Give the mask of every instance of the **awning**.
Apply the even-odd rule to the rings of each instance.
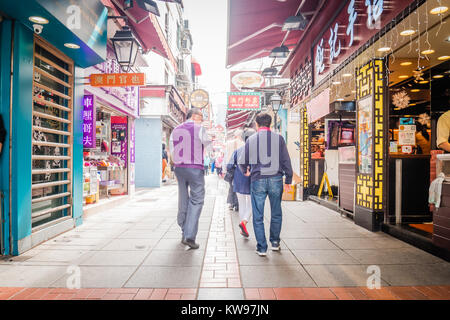
[[[116,11],[117,15],[128,16],[128,24],[132,29],[136,37],[142,46],[145,52],[153,51],[170,60],[176,71],[177,69],[177,64],[166,40],[163,32],[156,17],[152,14],[144,10],[137,6],[135,6],[127,10],[123,10],[123,6],[124,0],[101,0],[104,5],[112,8]]]
[[[226,124],[228,130],[230,130],[238,128],[243,126],[246,122],[253,111],[248,111],[242,110],[244,111],[238,111],[234,110],[232,111],[227,111]]]
[[[286,31],[282,31],[282,27],[285,20],[290,16],[294,16],[300,10],[305,17],[311,19],[318,7],[321,1],[313,0],[287,0],[283,1],[271,0],[229,0],[228,32],[227,55],[227,68],[238,63],[262,57],[268,56],[273,48],[280,46],[283,40],[285,45],[292,50],[297,44],[304,31],[290,31],[288,35]]]
[[[192,65],[194,69],[195,75],[195,76],[199,76],[202,75],[201,67],[197,60],[196,59],[192,57],[191,62]]]

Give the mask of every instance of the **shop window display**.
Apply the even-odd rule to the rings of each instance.
[[[102,108],[97,108],[96,118],[95,148],[89,149],[85,149],[84,156],[84,189],[85,203],[88,204],[113,196],[127,194],[127,166],[128,148],[127,144],[128,138],[128,122],[127,117],[117,116],[114,113]]]

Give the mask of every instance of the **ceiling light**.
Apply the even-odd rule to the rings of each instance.
[[[436,59],[440,60],[441,60],[441,61],[450,59],[450,56],[444,55],[446,56],[441,56]]]
[[[342,83],[339,81],[333,81],[332,84],[334,85],[338,85]]]
[[[425,84],[429,82],[428,80],[422,80],[424,81],[419,81],[419,84]]]
[[[416,31],[411,29],[407,29],[409,30],[405,30],[401,32],[400,31],[400,35],[405,36],[409,36],[415,34]]]
[[[407,75],[400,75],[398,78],[402,79],[409,78],[409,76]]]
[[[342,98],[338,98],[335,100],[340,101],[344,101],[344,99]]]
[[[433,78],[437,79],[445,77],[442,75],[438,75],[440,74],[433,76]]]
[[[285,46],[283,45],[279,47],[275,47],[271,52],[269,56],[271,58],[286,58],[289,54],[289,49]]]
[[[377,50],[380,52],[387,52],[391,50],[391,48],[389,47],[382,47]]]
[[[29,20],[32,22],[40,24],[48,24],[49,22],[48,20],[42,17],[38,16],[31,16],[30,15]]]
[[[341,76],[346,77],[350,77],[353,75],[350,73],[345,73]]]
[[[399,64],[402,66],[407,66],[412,65],[412,62],[403,62]]]
[[[80,47],[79,45],[72,43],[65,43],[64,46],[71,49],[79,49]]]
[[[300,30],[304,30],[306,27],[309,21],[300,13],[296,16],[291,16],[286,19],[283,25],[282,30],[285,31]]]
[[[350,92],[355,93],[356,93],[356,90],[353,90]]]
[[[415,106],[416,104],[417,103],[413,103],[409,104],[409,106]]]
[[[425,50],[421,52],[422,54],[427,55],[431,54],[435,52],[435,50],[431,49],[427,49],[429,50]]]
[[[436,7],[431,10],[430,9],[430,13],[436,15],[436,14],[440,14],[446,12],[448,9],[448,7],[444,6],[438,6],[440,7]]]
[[[411,89],[411,92],[418,92],[421,90],[419,89]]]

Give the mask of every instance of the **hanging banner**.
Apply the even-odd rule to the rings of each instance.
[[[90,81],[90,85],[96,87],[117,87],[140,86],[145,86],[145,73],[110,73],[108,74],[91,74],[89,77]]]
[[[83,98],[83,148],[96,148],[96,125],[95,127],[96,120],[96,116],[94,110],[94,95],[85,95]]]
[[[228,95],[228,110],[261,110],[261,100],[262,94],[258,92],[245,92],[239,93],[230,92]]]

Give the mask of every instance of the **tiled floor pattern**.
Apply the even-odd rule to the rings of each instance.
[[[203,262],[203,267],[200,282],[200,288],[238,288],[242,287],[240,279],[238,262],[237,258],[231,217],[228,213],[225,206],[225,195],[227,190],[221,180],[218,187],[218,194],[216,198],[214,210],[207,245],[205,258]]]
[[[207,179],[205,204],[200,219],[197,241],[200,245],[199,250],[188,250],[180,242],[180,229],[177,223],[177,191],[176,183],[152,190],[138,190],[134,199],[125,205],[91,216],[79,227],[46,242],[20,256],[7,259],[0,259],[0,299],[216,299],[231,300],[254,299],[450,299],[450,264],[445,261],[381,232],[372,233],[354,224],[351,220],[340,217],[337,213],[310,202],[283,202],[283,221],[281,252],[269,251],[267,257],[260,257],[254,253],[256,244],[251,223],[247,224],[251,238],[243,239],[239,234],[238,213],[226,209],[226,185],[210,175]],[[379,266],[381,273],[381,290],[370,290],[365,287],[368,277],[367,268],[372,265]],[[67,271],[70,266],[79,266],[81,271],[81,290],[65,289],[69,275]],[[270,212],[266,206],[266,234],[268,239]]]
[[[202,289],[178,288],[133,288],[127,289],[121,288],[117,289],[105,288],[74,289],[58,288],[0,288],[0,300],[196,300],[240,300],[244,299],[249,300],[450,300],[450,286],[415,286],[411,287],[386,287],[371,290],[364,287],[312,288],[247,288],[243,290],[236,288],[208,288]]]

